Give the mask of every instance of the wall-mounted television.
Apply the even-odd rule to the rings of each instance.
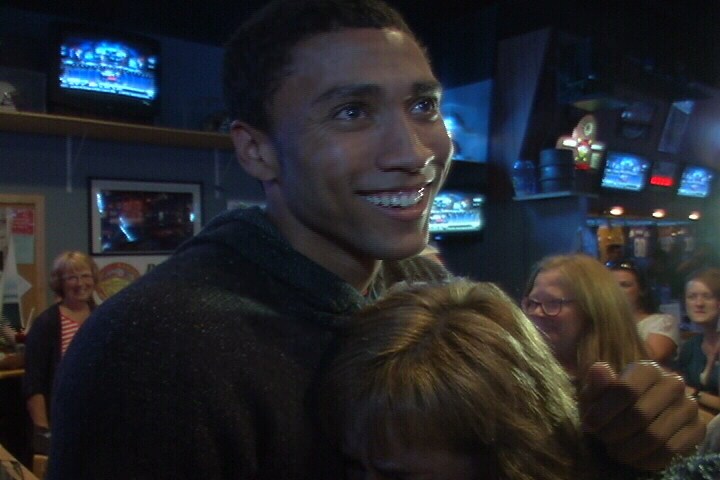
[[[715,176],[714,171],[706,167],[691,165],[686,165],[682,171],[677,192],[678,196],[683,196],[701,198],[705,198],[709,196],[711,192],[713,180]]]
[[[159,109],[161,52],[159,42],[151,38],[126,32],[76,24],[54,24],[49,58],[48,107],[53,112],[110,119],[151,123]]]
[[[481,231],[484,225],[483,204],[485,200],[484,195],[478,193],[459,190],[443,190],[438,193],[433,202],[430,215],[429,230],[431,234],[477,233]]]
[[[612,151],[609,151],[606,156],[606,161],[603,170],[601,180],[601,186],[605,188],[633,191],[640,191],[644,189],[650,169],[650,161],[646,158],[635,154]]]

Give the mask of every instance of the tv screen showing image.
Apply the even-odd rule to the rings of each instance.
[[[68,24],[56,26],[55,43],[50,61],[52,70],[49,85],[49,102],[64,113],[92,113],[118,119],[148,118],[155,115],[159,103],[160,79],[160,50],[159,43],[149,38],[128,33]]]
[[[704,198],[708,197],[711,191],[712,181],[714,177],[714,172],[709,168],[698,166],[687,165],[683,170],[681,175],[677,194],[681,196]]]
[[[137,98],[151,101],[157,96],[157,79],[155,74],[157,65],[157,56],[134,46],[127,42],[107,39],[94,39],[81,36],[71,36],[66,38],[60,46],[60,88],[83,90]]]
[[[480,194],[451,190],[443,190],[435,198],[431,210],[429,225],[430,234],[447,233],[467,233],[480,232],[484,225],[483,210],[484,196]]]
[[[647,176],[650,169],[650,161],[643,157],[633,154],[617,152],[607,152],[606,161],[601,181],[601,186],[605,188],[633,191],[640,191],[644,189],[647,180]]]

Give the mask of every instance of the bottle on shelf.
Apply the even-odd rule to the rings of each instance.
[[[516,196],[521,197],[532,195],[536,193],[536,171],[534,163],[529,160],[518,160],[513,164],[512,175],[512,180]]]

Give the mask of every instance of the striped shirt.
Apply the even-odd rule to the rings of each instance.
[[[79,328],[80,324],[68,316],[61,312],[60,316],[61,320],[61,357],[64,355],[69,345]]]

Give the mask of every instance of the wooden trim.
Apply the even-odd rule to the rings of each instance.
[[[47,285],[48,279],[46,271],[46,260],[45,229],[46,225],[45,220],[45,199],[43,195],[33,194],[0,194],[0,209],[4,206],[32,206],[34,213],[34,264],[35,281],[32,286],[35,290],[34,295],[35,316],[47,308]]]

